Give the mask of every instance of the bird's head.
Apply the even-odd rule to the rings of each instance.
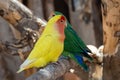
[[[65,37],[64,32],[65,26],[66,28],[67,22],[65,16],[61,15],[56,15],[51,18],[50,19],[48,22],[48,24],[54,25],[55,30],[61,35],[60,39],[63,40],[64,40]]]
[[[55,23],[57,27],[62,28],[66,28],[64,27],[68,24],[67,23],[65,16],[61,15],[56,15],[52,17],[51,17],[48,22],[48,24],[54,24]]]

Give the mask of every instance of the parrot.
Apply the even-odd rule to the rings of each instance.
[[[48,21],[48,23],[46,25],[44,30],[43,33],[42,33],[40,38],[38,39],[29,55],[25,61],[20,65],[20,69],[16,72],[19,73],[27,69],[35,67],[37,68],[41,68],[45,66],[49,63],[52,62],[56,62],[61,54],[64,48],[64,41],[65,37],[64,32],[65,26],[67,25],[66,18],[62,15],[57,15],[53,17]]]
[[[65,30],[65,36],[64,45],[64,49],[62,53],[63,56],[71,58],[73,60],[79,65],[86,71],[89,71],[89,67],[87,66],[83,60],[84,56],[86,58],[91,62],[93,61],[93,58],[87,53],[91,53],[91,51],[85,44],[75,31],[72,27],[72,26],[68,21],[67,19],[67,27],[66,25],[64,32]],[[54,12],[52,12],[49,17],[50,18],[57,15],[64,15],[60,12],[56,11]]]

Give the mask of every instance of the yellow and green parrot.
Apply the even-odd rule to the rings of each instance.
[[[66,22],[66,18],[62,15],[57,15],[53,17],[48,21],[48,22],[46,26],[44,31],[43,32],[41,36],[36,43],[33,49],[27,58],[23,63],[23,64],[20,65],[20,69],[16,72],[19,73],[20,73],[20,72],[33,67],[37,67],[38,68],[43,67],[49,63],[52,62],[56,62],[61,54],[63,50],[64,46],[64,41],[65,37],[64,33],[64,29],[67,23]]]
[[[62,54],[64,56],[66,56],[72,59],[77,63],[86,71],[90,70],[89,69],[88,67],[83,60],[83,57],[87,58],[88,60],[93,61],[93,59],[88,53],[88,52],[91,53],[90,49],[89,49],[78,35],[72,27],[70,23],[67,21],[67,27],[66,25],[64,32],[65,30],[65,37],[66,35],[64,42],[64,50]],[[57,15],[63,15],[63,14],[57,11],[53,12],[52,12],[49,18],[50,18]]]

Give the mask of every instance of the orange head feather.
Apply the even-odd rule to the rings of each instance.
[[[57,28],[61,36],[60,37],[59,39],[62,43],[64,41],[65,37],[64,33],[64,29],[67,23],[66,22],[66,18],[63,16],[61,16],[60,19],[57,20],[56,25],[57,23]]]

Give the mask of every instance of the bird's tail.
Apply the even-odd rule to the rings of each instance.
[[[33,59],[29,60],[27,59],[23,62],[24,63],[20,65],[20,69],[16,72],[19,73],[29,68],[31,68],[31,63],[35,61],[37,59]]]
[[[83,60],[83,58],[81,56],[75,55],[75,59],[77,60],[75,60],[85,71],[89,71],[89,67],[87,66]]]
[[[25,68],[21,68],[15,73],[19,73],[25,70]]]

